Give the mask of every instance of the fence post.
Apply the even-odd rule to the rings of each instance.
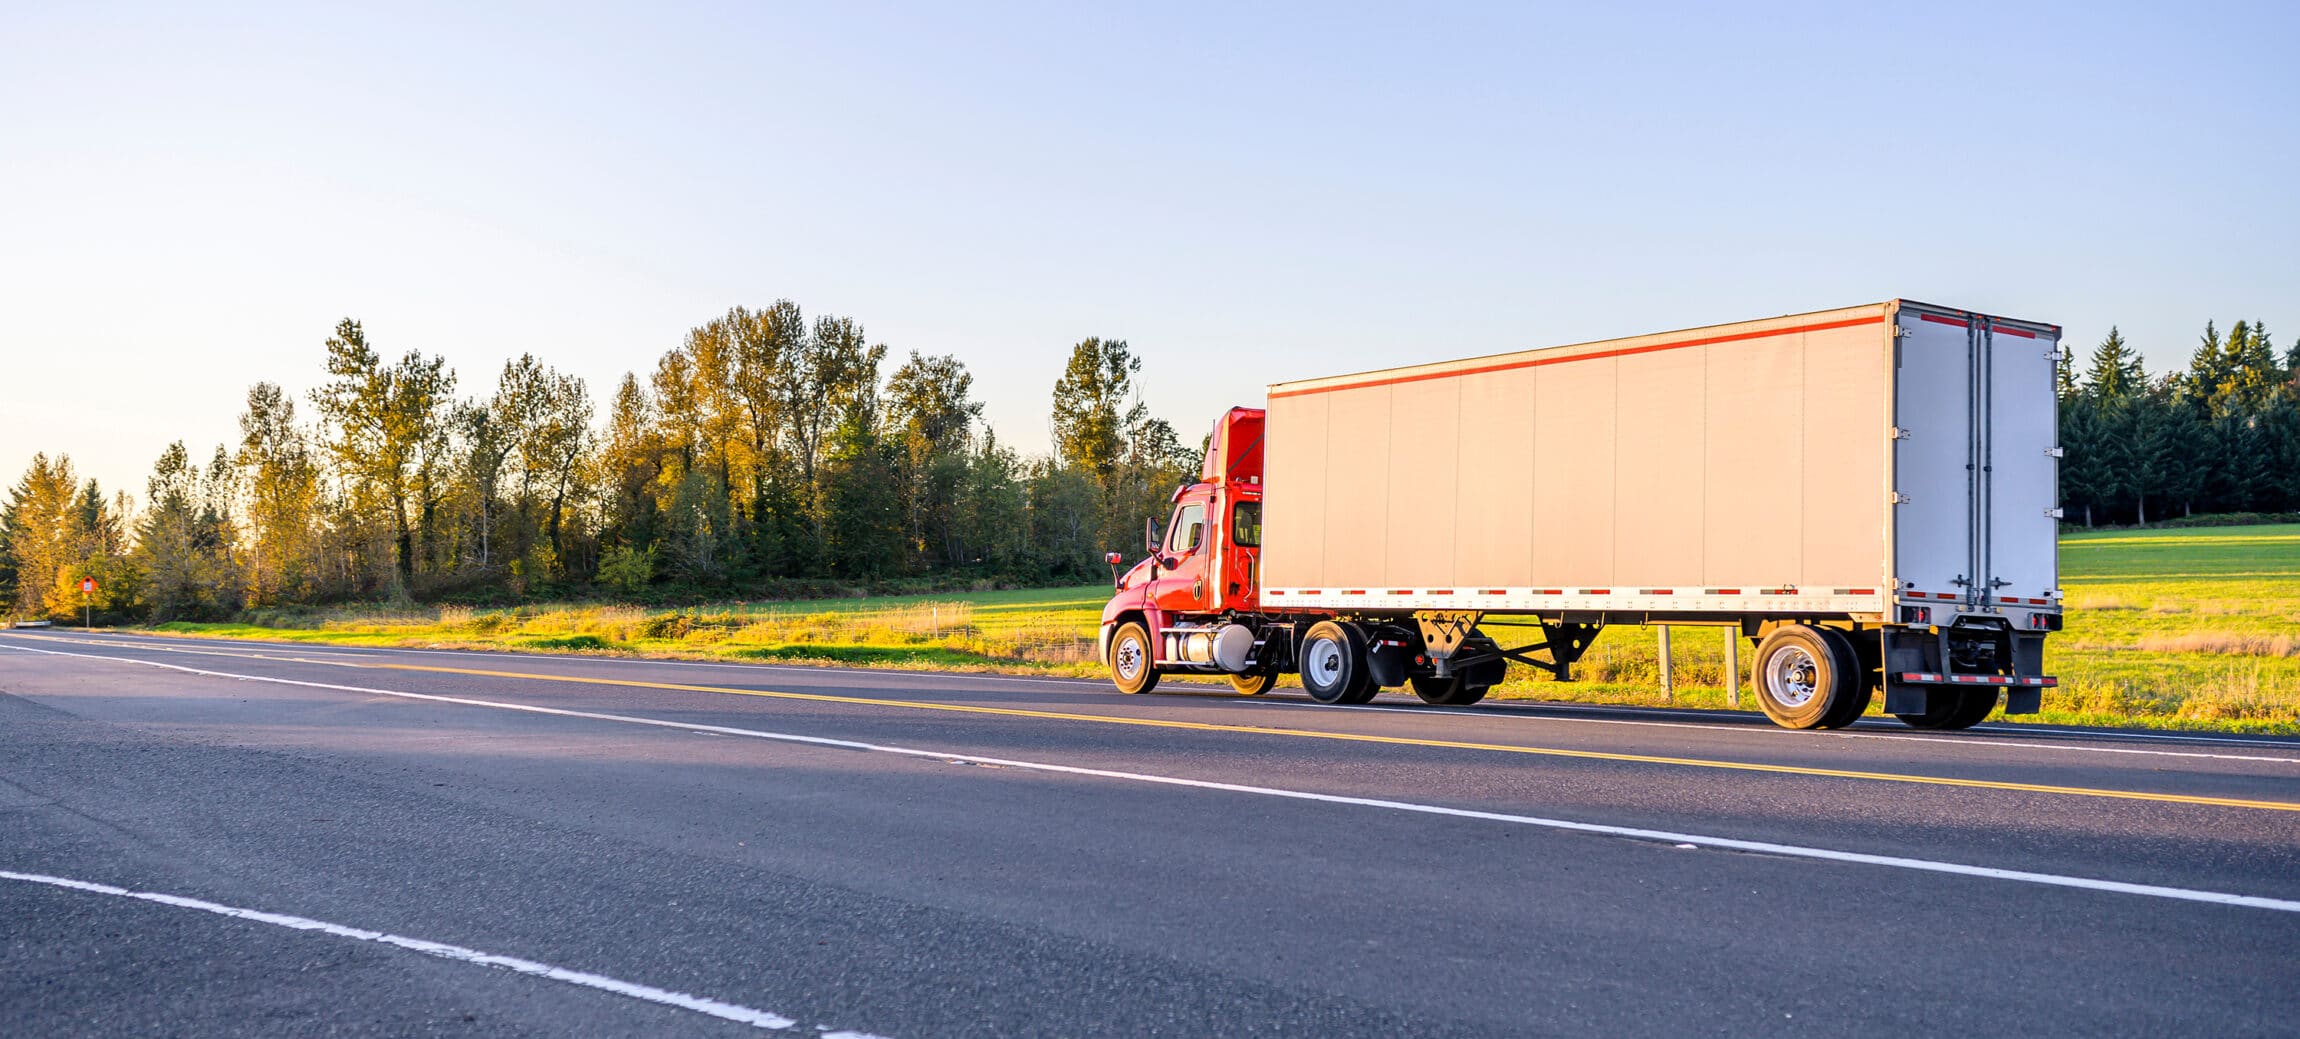
[[[1666,702],[1673,705],[1674,701],[1671,650],[1670,627],[1665,624],[1659,626],[1659,653],[1660,679]]]
[[[1737,626],[1724,628],[1725,642],[1726,681],[1729,707],[1735,709],[1740,707],[1739,668],[1739,644],[1741,632]]]

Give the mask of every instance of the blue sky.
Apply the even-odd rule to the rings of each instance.
[[[1002,440],[1043,451],[1047,397],[1069,344],[1089,334],[1127,338],[1145,358],[1144,401],[1190,435],[1268,382],[1904,297],[2062,323],[2081,349],[2118,323],[2156,369],[2183,362],[2205,320],[2265,319],[2281,350],[2300,329],[2300,15],[2295,5],[1906,5],[1880,12],[1821,5],[1142,5],[391,5],[389,9],[86,3],[0,7],[0,476],[12,481],[34,450],[66,451],[108,486],[140,491],[151,460],[176,437],[201,454],[227,439],[249,382],[310,388],[335,319],[358,316],[382,349],[444,353],[479,395],[505,359],[527,350],[590,380],[596,398],[726,307],[784,298],[860,319],[876,341],[963,358]]]

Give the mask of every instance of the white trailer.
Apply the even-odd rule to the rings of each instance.
[[[1774,721],[1801,728],[1848,725],[1881,689],[1886,710],[1919,727],[1966,727],[1984,718],[2006,692],[2008,712],[2034,712],[2052,678],[2042,673],[2042,639],[2062,624],[2057,559],[2055,367],[2061,331],[2055,326],[1900,300],[1867,306],[1272,385],[1264,430],[1259,586],[1251,628],[1274,646],[1255,662],[1300,672],[1313,696],[1346,702],[1407,679],[1470,703],[1515,659],[1563,677],[1605,624],[1732,623],[1758,641],[1751,684]],[[1527,630],[1529,645],[1503,645],[1510,624]]]

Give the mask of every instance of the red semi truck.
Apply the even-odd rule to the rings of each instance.
[[[2057,578],[2057,424],[2054,379],[2059,327],[1900,300],[1833,311],[1272,385],[1265,408],[1233,408],[1216,422],[1199,482],[1178,489],[1164,534],[1146,531],[1146,557],[1122,575],[1103,613],[1099,652],[1121,692],[1149,692],[1163,674],[1225,675],[1241,694],[1261,694],[1290,672],[1316,701],[1352,705],[1401,685],[1432,705],[1476,704],[1515,661],[1563,679],[1608,624],[1734,625],[1755,644],[1749,682],[1769,718],[1796,729],[1849,726],[1881,691],[1885,711],[1918,728],[1968,728],[2004,702],[2008,713],[2034,713],[2053,678],[2042,673],[2042,642],[2063,620]]]

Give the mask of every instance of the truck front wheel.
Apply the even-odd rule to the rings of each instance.
[[[1151,660],[1151,648],[1146,630],[1141,623],[1131,621],[1119,626],[1112,639],[1110,650],[1110,665],[1114,684],[1122,693],[1135,694],[1148,692],[1155,688],[1160,677]]]
[[[1355,626],[1333,621],[1322,621],[1310,628],[1304,637],[1298,657],[1303,688],[1317,702],[1329,704],[1361,704],[1370,700],[1378,691],[1367,666],[1365,637]]]
[[[1832,637],[1816,626],[1798,624],[1777,627],[1758,647],[1753,684],[1763,711],[1779,726],[1803,729],[1816,728],[1832,722],[1842,726],[1852,719],[1841,717],[1855,697],[1865,700],[1868,694],[1865,677],[1849,641]]]

